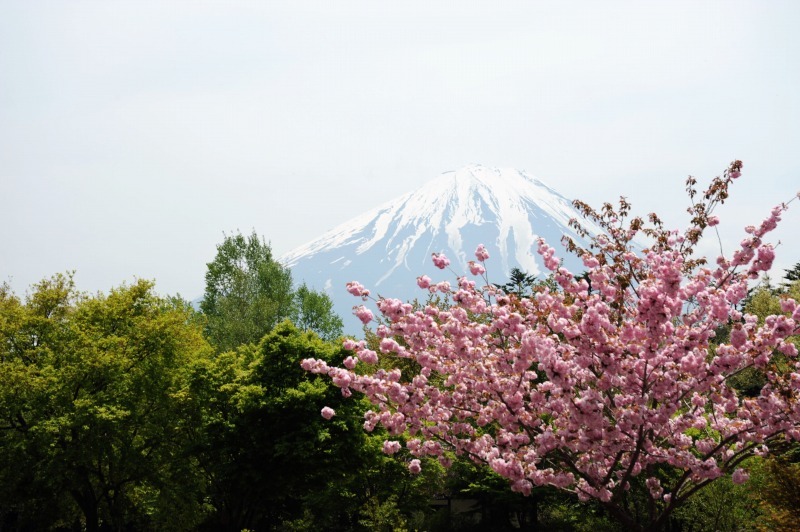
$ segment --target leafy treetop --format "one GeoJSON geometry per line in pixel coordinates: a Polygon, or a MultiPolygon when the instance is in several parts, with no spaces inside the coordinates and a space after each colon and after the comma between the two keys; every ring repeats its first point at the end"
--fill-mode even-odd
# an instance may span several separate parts
{"type": "MultiPolygon", "coordinates": [[[[364,414],[367,431],[381,424],[392,436],[409,435],[404,447],[415,457],[433,456],[448,465],[447,448],[485,464],[510,481],[514,490],[528,494],[534,486],[549,485],[598,501],[628,529],[662,529],[671,513],[699,490],[729,472],[735,483],[745,483],[749,474],[741,465],[750,455],[779,451],[786,442],[800,439],[800,367],[792,337],[798,333],[800,306],[791,298],[782,299],[779,312],[760,320],[736,307],[746,295],[748,281],[771,269],[775,249],[763,240],[778,224],[788,204],[778,205],[760,225],[746,227],[747,236],[731,257],[720,256],[713,267],[694,251],[705,230],[718,224],[715,208],[727,199],[729,185],[741,175],[741,161],[736,161],[699,196],[692,177],[687,182],[692,220],[685,232],[666,230],[657,215],[629,218],[630,205],[622,198],[618,208],[606,203],[599,212],[578,201],[575,205],[605,230],[586,250],[569,241],[566,247],[582,256],[590,284],[561,266],[554,249],[542,240],[537,247],[558,288],[544,287],[528,298],[506,293],[489,284],[482,265],[489,253],[479,245],[469,271],[483,277],[484,287],[463,276],[453,285],[420,276],[419,287],[449,297],[449,305],[418,309],[397,299],[379,299],[376,304],[386,323],[377,327],[380,355],[362,342],[348,340],[345,345],[354,352],[339,368],[318,359],[303,360],[305,370],[329,375],[345,396],[360,391],[376,408],[364,414]],[[729,381],[746,368],[756,368],[767,377],[757,397],[741,396],[729,381]],[[398,368],[366,372],[359,367],[377,363],[379,358],[413,359],[415,371],[405,374],[398,368]],[[715,330],[731,323],[730,340],[714,346],[715,330]],[[632,240],[641,233],[653,242],[650,247],[639,252],[632,240]],[[786,372],[776,363],[779,358],[790,361],[786,372]]],[[[355,281],[347,286],[352,294],[368,299],[369,291],[355,281]]],[[[354,312],[365,322],[372,320],[372,312],[363,305],[354,312]]],[[[386,452],[397,452],[402,444],[392,439],[385,444],[386,452]]],[[[442,255],[435,255],[434,264],[444,269],[450,262],[442,255]]],[[[420,471],[420,461],[410,461],[411,472],[420,471]]]]}

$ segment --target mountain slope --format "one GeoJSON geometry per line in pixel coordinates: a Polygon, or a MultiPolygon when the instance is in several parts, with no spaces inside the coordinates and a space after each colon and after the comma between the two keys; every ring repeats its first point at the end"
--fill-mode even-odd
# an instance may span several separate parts
{"type": "MultiPolygon", "coordinates": [[[[435,280],[454,280],[452,273],[437,270],[431,263],[431,253],[443,252],[451,259],[451,267],[460,274],[466,271],[466,262],[473,259],[476,246],[483,242],[492,257],[486,263],[490,282],[506,282],[510,268],[517,267],[534,275],[545,271],[536,250],[536,241],[541,236],[559,250],[562,235],[569,235],[582,244],[586,244],[567,224],[572,217],[581,217],[568,200],[540,181],[521,171],[471,165],[456,171],[444,173],[416,191],[400,197],[338,226],[317,239],[286,254],[279,260],[291,269],[295,280],[326,291],[334,301],[336,311],[344,318],[348,333],[360,332],[360,324],[351,315],[351,307],[361,302],[345,292],[345,282],[358,280],[375,294],[403,299],[424,298],[425,294],[415,286],[416,277],[425,273],[435,280]]],[[[563,252],[565,266],[576,272],[582,271],[580,260],[563,252]]]]}

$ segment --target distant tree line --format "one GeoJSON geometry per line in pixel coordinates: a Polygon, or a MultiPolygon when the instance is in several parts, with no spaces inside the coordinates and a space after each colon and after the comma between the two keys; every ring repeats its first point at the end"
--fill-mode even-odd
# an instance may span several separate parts
{"type": "MultiPolygon", "coordinates": [[[[362,430],[366,402],[343,398],[337,386],[300,368],[301,359],[318,358],[339,366],[350,353],[341,346],[342,323],[326,294],[292,282],[291,272],[274,259],[269,245],[257,235],[227,234],[207,269],[205,292],[199,311],[183,298],[158,296],[151,281],[138,280],[102,294],[82,294],[69,274],[57,274],[33,286],[23,298],[0,285],[0,531],[245,530],[615,530],[602,508],[538,487],[529,498],[509,491],[505,480],[457,456],[450,470],[429,462],[418,477],[409,474],[405,455],[388,456],[381,451],[387,434],[362,430]],[[453,500],[468,500],[472,511],[455,513],[453,500]],[[324,405],[335,408],[337,415],[328,421],[319,414],[324,405]]],[[[762,459],[753,468],[757,490],[724,483],[699,495],[696,502],[674,518],[679,530],[757,530],[760,523],[788,530],[799,526],[800,456],[790,454],[782,461],[762,459]]],[[[785,291],[800,297],[799,263],[779,288],[760,286],[749,299],[750,311],[765,317],[785,291]]],[[[542,281],[517,271],[505,289],[526,298],[542,281]]],[[[763,377],[755,373],[741,376],[741,389],[755,388],[763,377]]],[[[366,342],[378,341],[367,333],[366,342]]]]}

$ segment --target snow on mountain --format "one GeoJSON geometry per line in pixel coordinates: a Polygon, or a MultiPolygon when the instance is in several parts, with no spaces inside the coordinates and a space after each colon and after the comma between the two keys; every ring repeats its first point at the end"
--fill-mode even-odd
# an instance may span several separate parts
{"type": "MultiPolygon", "coordinates": [[[[452,273],[436,269],[431,262],[431,253],[443,252],[451,259],[451,268],[460,274],[467,272],[466,262],[474,259],[474,251],[478,244],[484,243],[491,256],[486,265],[490,282],[505,283],[511,268],[517,267],[531,274],[546,273],[536,249],[537,239],[542,237],[559,251],[566,267],[575,272],[583,271],[582,263],[559,245],[563,235],[568,235],[583,245],[589,245],[568,226],[569,219],[581,217],[568,200],[539,180],[522,171],[470,165],[457,171],[446,172],[419,189],[380,206],[334,228],[317,239],[282,256],[279,260],[291,269],[294,280],[327,292],[334,302],[335,309],[344,320],[346,333],[359,334],[362,325],[352,316],[352,306],[363,303],[346,292],[345,283],[358,280],[375,295],[411,300],[417,298],[424,300],[427,294],[416,286],[416,277],[427,273],[434,281],[445,280],[455,281],[452,273]]],[[[595,233],[600,230],[588,223],[587,227],[595,233]]]]}

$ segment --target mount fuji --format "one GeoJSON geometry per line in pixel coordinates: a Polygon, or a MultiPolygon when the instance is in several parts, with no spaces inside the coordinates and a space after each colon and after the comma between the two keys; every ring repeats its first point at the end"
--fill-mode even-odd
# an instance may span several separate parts
{"type": "MultiPolygon", "coordinates": [[[[506,283],[510,269],[516,267],[532,275],[547,273],[536,250],[536,242],[541,236],[554,247],[568,269],[577,273],[584,269],[580,260],[559,246],[563,235],[571,236],[580,246],[587,247],[589,243],[568,226],[569,219],[582,217],[569,200],[527,173],[513,169],[470,165],[458,170],[444,173],[417,190],[397,198],[338,226],[318,238],[283,255],[279,260],[292,271],[293,278],[329,295],[334,303],[334,309],[344,320],[346,333],[355,334],[361,331],[361,324],[352,314],[352,306],[363,303],[345,291],[345,283],[358,280],[376,296],[396,297],[404,300],[425,299],[427,293],[416,287],[416,276],[427,274],[435,281],[444,280],[455,281],[452,272],[437,270],[431,261],[431,253],[444,253],[451,261],[451,268],[460,274],[467,273],[467,262],[475,258],[474,251],[478,244],[484,244],[491,256],[485,264],[490,282],[506,283]]],[[[601,230],[584,218],[583,223],[590,233],[598,234],[601,230]]]]}

